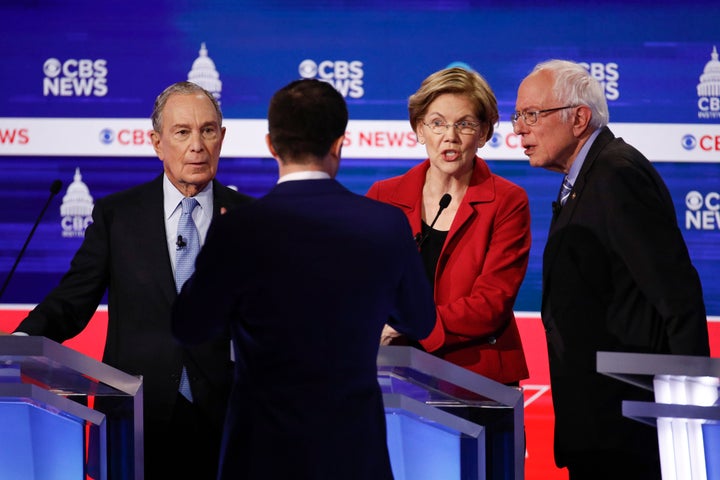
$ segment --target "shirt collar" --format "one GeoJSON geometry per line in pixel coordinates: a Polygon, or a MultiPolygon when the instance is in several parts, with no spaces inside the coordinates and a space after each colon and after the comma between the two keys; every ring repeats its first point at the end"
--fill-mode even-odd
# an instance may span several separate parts
{"type": "Polygon", "coordinates": [[[326,172],[322,171],[302,171],[294,172],[284,175],[278,179],[277,184],[287,181],[305,180],[316,179],[331,179],[330,175],[326,172]]]}
{"type": "Polygon", "coordinates": [[[587,155],[592,145],[599,134],[601,129],[596,129],[590,136],[587,141],[583,146],[578,154],[569,171],[567,177],[570,183],[574,185],[587,155]]]}
{"type": "MultiPolygon", "coordinates": [[[[165,218],[168,219],[176,210],[184,197],[180,191],[171,183],[166,174],[163,174],[163,188],[164,208],[165,218]]],[[[213,209],[213,183],[211,180],[206,187],[193,198],[196,198],[203,211],[212,219],[213,209]]]]}

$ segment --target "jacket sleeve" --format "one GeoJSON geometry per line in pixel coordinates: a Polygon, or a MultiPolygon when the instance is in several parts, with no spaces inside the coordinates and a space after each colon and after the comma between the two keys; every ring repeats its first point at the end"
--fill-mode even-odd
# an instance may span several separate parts
{"type": "Polygon", "coordinates": [[[59,283],[29,314],[14,331],[33,335],[44,336],[60,343],[79,334],[88,324],[103,297],[109,282],[109,244],[103,203],[100,199],[94,207],[92,215],[93,223],[87,227],[84,240],[72,259],[70,267],[59,283]]]}

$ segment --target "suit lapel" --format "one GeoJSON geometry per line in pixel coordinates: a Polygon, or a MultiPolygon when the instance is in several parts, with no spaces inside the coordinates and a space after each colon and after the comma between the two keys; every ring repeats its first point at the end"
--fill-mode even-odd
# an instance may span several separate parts
{"type": "Polygon", "coordinates": [[[157,283],[168,301],[172,303],[177,296],[168,246],[164,215],[163,190],[162,175],[155,179],[139,198],[141,206],[138,217],[138,227],[148,238],[148,247],[145,251],[137,252],[139,256],[143,257],[143,261],[150,265],[156,265],[155,272],[157,283]]]}
{"type": "Polygon", "coordinates": [[[418,233],[422,231],[422,196],[417,193],[422,191],[427,171],[430,165],[429,160],[426,160],[410,169],[400,180],[396,189],[390,195],[388,199],[389,203],[401,209],[405,214],[410,224],[413,234],[418,233]]]}
{"type": "Polygon", "coordinates": [[[543,304],[546,302],[545,293],[547,289],[544,286],[548,279],[549,265],[553,264],[558,249],[562,244],[562,234],[561,230],[569,224],[573,216],[574,211],[580,200],[586,184],[592,172],[593,165],[604,149],[615,137],[608,127],[604,127],[589,150],[575,183],[573,187],[573,199],[560,209],[559,213],[553,215],[550,225],[546,247],[543,256],[543,304]]]}
{"type": "Polygon", "coordinates": [[[443,250],[454,245],[454,239],[459,231],[478,214],[482,204],[490,202],[495,198],[495,191],[494,184],[491,180],[490,170],[484,162],[477,158],[470,183],[463,199],[459,207],[448,234],[443,250]]]}
{"type": "Polygon", "coordinates": [[[560,209],[559,213],[553,215],[551,222],[549,236],[569,223],[571,219],[576,206],[582,194],[588,179],[591,174],[594,163],[607,144],[615,138],[608,127],[604,127],[590,148],[575,182],[571,196],[572,201],[568,201],[565,206],[560,209]]]}
{"type": "Polygon", "coordinates": [[[222,208],[229,210],[235,205],[232,205],[229,199],[224,186],[218,181],[214,179],[213,181],[213,219],[222,214],[222,208]]]}

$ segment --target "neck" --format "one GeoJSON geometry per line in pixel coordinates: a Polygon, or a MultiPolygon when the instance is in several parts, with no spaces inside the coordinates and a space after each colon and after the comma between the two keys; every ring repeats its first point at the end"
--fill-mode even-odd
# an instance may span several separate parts
{"type": "Polygon", "coordinates": [[[284,160],[278,160],[279,176],[281,177],[290,173],[310,171],[318,171],[327,173],[332,178],[334,178],[337,171],[337,164],[338,162],[334,156],[330,155],[327,155],[322,158],[311,158],[313,159],[304,158],[300,161],[284,160]]]}

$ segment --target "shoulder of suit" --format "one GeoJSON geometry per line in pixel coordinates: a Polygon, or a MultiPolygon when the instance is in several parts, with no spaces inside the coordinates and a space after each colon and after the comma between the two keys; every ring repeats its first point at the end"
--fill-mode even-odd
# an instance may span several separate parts
{"type": "Polygon", "coordinates": [[[254,201],[254,197],[241,193],[234,189],[221,184],[215,180],[213,186],[214,191],[215,203],[230,208],[239,206],[254,201]]]}

